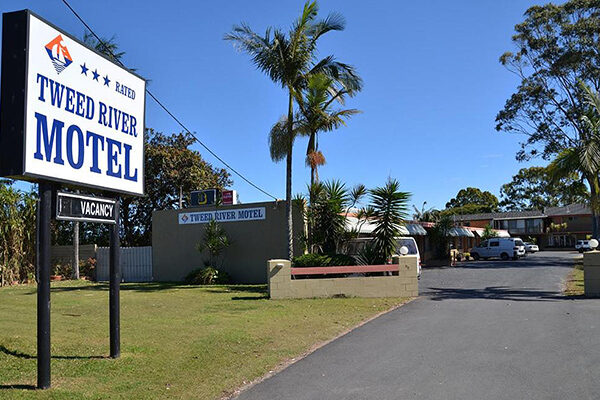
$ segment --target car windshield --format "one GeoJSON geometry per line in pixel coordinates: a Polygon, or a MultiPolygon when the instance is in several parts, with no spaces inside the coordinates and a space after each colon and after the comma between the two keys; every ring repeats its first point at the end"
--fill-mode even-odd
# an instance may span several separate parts
{"type": "Polygon", "coordinates": [[[518,239],[517,238],[514,242],[516,246],[523,246],[524,244],[522,240],[518,239]]]}
{"type": "Polygon", "coordinates": [[[408,254],[417,254],[417,248],[414,240],[410,239],[398,239],[397,242],[397,247],[398,253],[400,248],[400,247],[405,246],[408,248],[408,254]]]}

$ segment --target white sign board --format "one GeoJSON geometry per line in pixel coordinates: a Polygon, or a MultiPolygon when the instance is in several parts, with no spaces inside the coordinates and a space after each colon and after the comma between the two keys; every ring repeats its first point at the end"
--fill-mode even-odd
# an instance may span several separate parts
{"type": "Polygon", "coordinates": [[[182,213],[178,214],[178,224],[198,224],[207,223],[213,220],[220,222],[237,222],[241,221],[264,220],[266,213],[265,207],[258,207],[254,208],[237,209],[213,211],[193,212],[182,213]]]}
{"type": "Polygon", "coordinates": [[[77,40],[31,13],[27,12],[28,21],[27,25],[24,130],[22,169],[19,173],[26,179],[56,181],[120,192],[140,195],[144,193],[144,149],[145,81],[141,78],[81,44],[77,40]]]}

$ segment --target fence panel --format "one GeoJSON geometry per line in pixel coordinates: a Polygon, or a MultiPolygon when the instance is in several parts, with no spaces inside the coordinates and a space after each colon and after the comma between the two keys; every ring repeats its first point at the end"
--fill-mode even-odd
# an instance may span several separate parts
{"type": "MultiPolygon", "coordinates": [[[[122,273],[122,278],[123,282],[148,282],[153,280],[152,275],[152,246],[144,247],[127,247],[121,248],[120,258],[122,273]]],[[[97,253],[96,277],[98,281],[109,281],[109,247],[99,247],[97,253]]]]}

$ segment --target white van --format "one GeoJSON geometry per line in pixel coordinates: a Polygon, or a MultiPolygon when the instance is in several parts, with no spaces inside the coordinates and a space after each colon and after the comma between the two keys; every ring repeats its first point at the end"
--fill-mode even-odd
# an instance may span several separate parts
{"type": "MultiPolygon", "coordinates": [[[[414,238],[410,237],[396,237],[396,254],[400,255],[400,247],[405,246],[408,250],[408,255],[417,255],[417,274],[419,279],[421,275],[421,262],[420,253],[416,242],[414,238]]],[[[358,255],[367,243],[373,239],[371,238],[357,238],[351,240],[348,244],[348,254],[354,256],[358,255]]]]}
{"type": "Polygon", "coordinates": [[[519,238],[490,238],[490,239],[482,241],[479,245],[471,249],[470,254],[474,260],[498,257],[505,261],[511,258],[515,260],[525,256],[526,252],[524,242],[519,238]]]}

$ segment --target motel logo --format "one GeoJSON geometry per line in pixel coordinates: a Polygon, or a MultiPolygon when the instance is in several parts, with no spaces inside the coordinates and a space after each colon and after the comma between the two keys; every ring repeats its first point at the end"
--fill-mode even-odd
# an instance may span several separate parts
{"type": "Polygon", "coordinates": [[[70,65],[73,61],[66,46],[64,44],[62,36],[60,34],[47,44],[46,44],[45,48],[52,63],[57,73],[60,74],[64,69],[70,65]]]}

